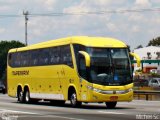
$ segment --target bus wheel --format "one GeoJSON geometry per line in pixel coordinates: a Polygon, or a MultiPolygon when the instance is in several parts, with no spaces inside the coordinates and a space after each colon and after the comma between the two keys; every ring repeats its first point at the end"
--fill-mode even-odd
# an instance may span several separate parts
{"type": "Polygon", "coordinates": [[[30,98],[30,93],[28,89],[27,88],[24,92],[24,102],[27,103],[36,103],[40,100],[38,99],[34,99],[30,98]]]}
{"type": "Polygon", "coordinates": [[[29,90],[25,90],[24,93],[24,102],[26,103],[30,103],[30,95],[29,90]]]}
{"type": "Polygon", "coordinates": [[[70,100],[72,107],[80,107],[82,103],[82,102],[77,101],[77,97],[76,92],[73,92],[70,97],[70,100]]]}
{"type": "Polygon", "coordinates": [[[105,102],[106,106],[108,109],[112,109],[116,107],[117,102],[105,102]]]}
{"type": "Polygon", "coordinates": [[[21,103],[25,102],[24,101],[23,97],[23,93],[22,90],[19,90],[18,93],[17,97],[18,95],[18,101],[21,103]]]}

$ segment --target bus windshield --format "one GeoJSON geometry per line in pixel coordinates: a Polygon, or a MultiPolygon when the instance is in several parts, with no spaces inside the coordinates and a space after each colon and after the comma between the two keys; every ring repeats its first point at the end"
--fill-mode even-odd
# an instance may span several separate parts
{"type": "Polygon", "coordinates": [[[129,59],[128,50],[126,49],[119,48],[113,49],[95,48],[89,48],[89,52],[91,59],[90,75],[90,78],[93,83],[95,83],[105,85],[123,85],[128,84],[132,82],[131,68],[129,59]]]}
{"type": "MultiPolygon", "coordinates": [[[[83,71],[80,69],[78,69],[79,73],[82,73],[83,73],[83,75],[80,77],[82,77],[93,83],[99,84],[102,85],[108,85],[112,86],[125,85],[131,83],[132,83],[132,73],[131,66],[129,58],[128,49],[126,48],[101,48],[85,47],[86,48],[82,47],[84,49],[79,49],[85,51],[90,55],[91,61],[91,65],[87,73],[89,75],[84,74],[84,73],[84,68],[83,71]],[[87,76],[89,77],[86,77],[87,76]]],[[[76,56],[76,60],[81,67],[82,65],[83,64],[79,64],[80,60],[76,56]]]]}

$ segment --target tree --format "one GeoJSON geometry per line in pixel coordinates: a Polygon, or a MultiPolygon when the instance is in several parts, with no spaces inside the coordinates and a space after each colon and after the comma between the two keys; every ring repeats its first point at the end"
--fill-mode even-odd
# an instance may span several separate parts
{"type": "Polygon", "coordinates": [[[149,42],[147,46],[160,46],[160,37],[155,38],[154,40],[154,38],[151,40],[149,42]]]}
{"type": "Polygon", "coordinates": [[[131,45],[127,45],[127,47],[130,53],[130,50],[131,52],[130,46],[131,45]]]}
{"type": "Polygon", "coordinates": [[[22,43],[18,41],[13,40],[11,41],[0,41],[0,79],[4,78],[2,79],[6,78],[3,76],[6,76],[6,72],[7,62],[7,56],[9,49],[21,47],[22,47],[26,46],[22,43]]]}
{"type": "Polygon", "coordinates": [[[143,46],[142,45],[138,45],[135,49],[143,48],[143,46]]]}

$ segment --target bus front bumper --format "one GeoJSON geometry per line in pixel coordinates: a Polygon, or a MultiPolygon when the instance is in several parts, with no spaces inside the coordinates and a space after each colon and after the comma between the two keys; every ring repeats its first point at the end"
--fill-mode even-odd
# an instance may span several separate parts
{"type": "Polygon", "coordinates": [[[117,101],[121,102],[119,101],[129,102],[133,100],[133,90],[131,89],[127,89],[129,90],[114,91],[92,91],[88,92],[91,94],[89,96],[90,100],[88,101],[93,102],[110,102],[115,101],[119,102],[117,101]]]}

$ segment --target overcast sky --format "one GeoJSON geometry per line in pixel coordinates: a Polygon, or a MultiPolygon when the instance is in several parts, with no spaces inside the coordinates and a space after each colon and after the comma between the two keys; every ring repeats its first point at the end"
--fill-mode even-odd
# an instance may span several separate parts
{"type": "Polygon", "coordinates": [[[29,16],[28,27],[28,43],[33,44],[58,38],[81,35],[86,36],[94,36],[111,37],[119,39],[131,46],[132,49],[136,47],[141,44],[142,46],[146,46],[150,40],[160,35],[160,11],[138,12],[134,12],[114,13],[114,12],[102,14],[93,14],[71,15],[49,16],[43,16],[43,14],[56,13],[73,13],[90,12],[109,11],[113,11],[139,9],[148,9],[160,8],[160,0],[0,0],[0,40],[18,40],[24,42],[25,37],[24,32],[25,29],[24,22],[23,10],[28,10],[30,14],[40,14],[40,16],[29,16]],[[17,17],[10,17],[10,15],[18,15],[17,17]],[[4,17],[3,15],[9,15],[4,17]]]}

